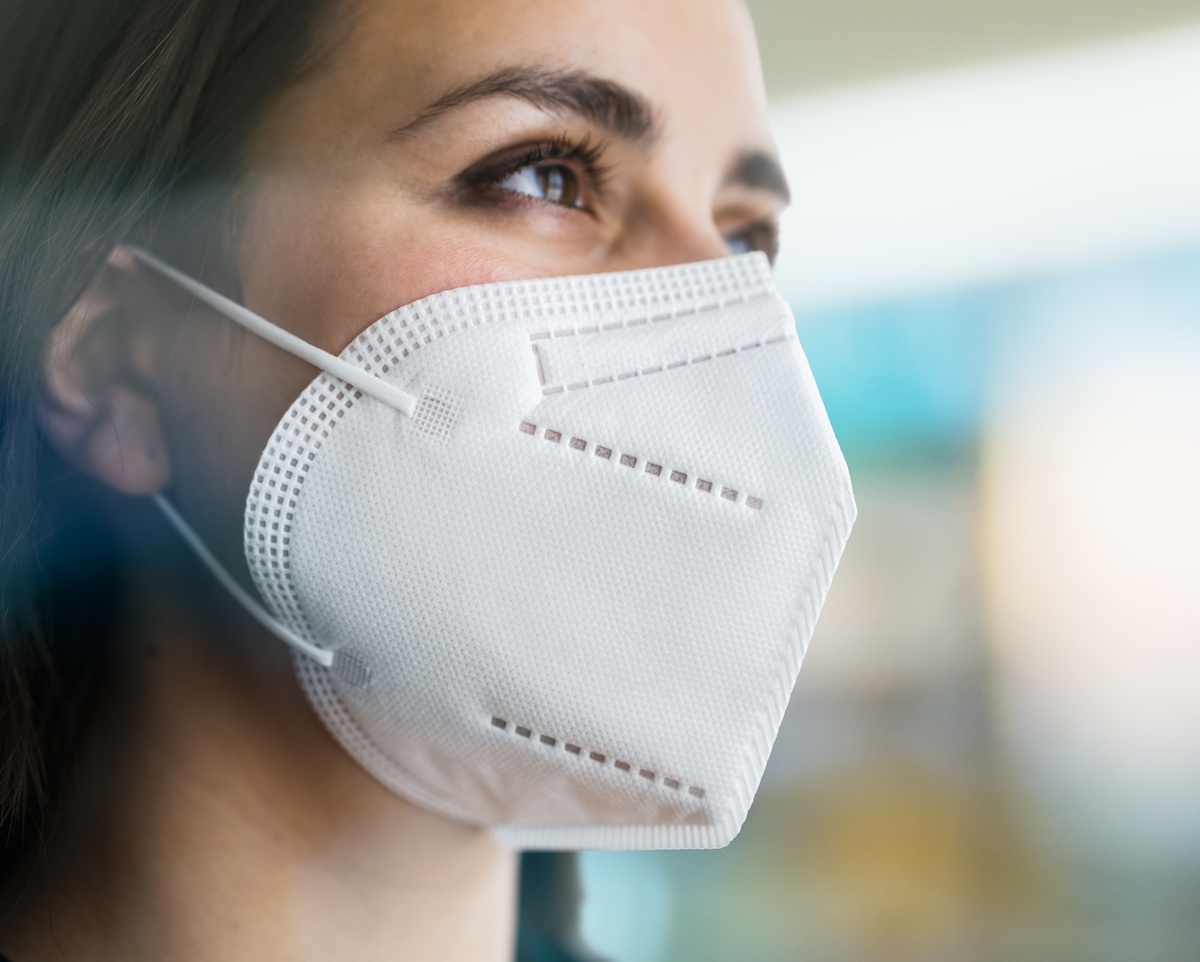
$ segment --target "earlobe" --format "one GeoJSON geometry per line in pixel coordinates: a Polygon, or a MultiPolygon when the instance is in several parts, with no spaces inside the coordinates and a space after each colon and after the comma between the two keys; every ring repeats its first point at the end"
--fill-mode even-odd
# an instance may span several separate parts
{"type": "Polygon", "coordinates": [[[104,272],[49,334],[43,354],[44,388],[38,407],[40,427],[52,446],[70,463],[118,491],[133,495],[149,494],[165,487],[170,482],[171,468],[157,406],[149,388],[151,372],[138,371],[136,359],[147,353],[136,349],[131,325],[127,323],[110,272],[128,272],[134,268],[128,255],[118,247],[104,272]]]}

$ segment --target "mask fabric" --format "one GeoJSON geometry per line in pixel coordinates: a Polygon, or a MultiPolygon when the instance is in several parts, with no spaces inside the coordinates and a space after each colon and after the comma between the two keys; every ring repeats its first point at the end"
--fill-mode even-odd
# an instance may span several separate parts
{"type": "MultiPolygon", "coordinates": [[[[383,784],[413,802],[453,819],[489,826],[501,842],[524,849],[723,847],[737,834],[749,809],[856,511],[849,476],[797,337],[792,316],[761,254],[640,271],[488,284],[440,293],[393,311],[368,328],[334,359],[139,250],[135,256],[244,325],[324,368],[283,417],[265,447],[245,504],[245,553],[268,613],[246,596],[242,602],[295,649],[298,678],[317,713],[344,749],[383,784]]],[[[207,553],[165,501],[160,502],[204,557],[207,553]]]]}

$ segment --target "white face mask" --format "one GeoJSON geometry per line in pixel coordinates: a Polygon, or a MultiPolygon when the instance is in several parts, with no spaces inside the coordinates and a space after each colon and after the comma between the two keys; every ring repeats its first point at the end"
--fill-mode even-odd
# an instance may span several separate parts
{"type": "Polygon", "coordinates": [[[526,849],[723,847],[738,833],[756,790],[811,634],[856,513],[848,473],[784,303],[761,254],[633,272],[487,284],[438,294],[393,311],[366,330],[334,359],[141,251],[138,258],[240,323],[324,369],[281,419],[263,454],[245,506],[245,557],[271,616],[237,587],[164,500],[159,501],[206,561],[261,621],[299,650],[297,672],[312,705],[344,749],[391,790],[444,816],[490,827],[501,842],[526,849]]]}

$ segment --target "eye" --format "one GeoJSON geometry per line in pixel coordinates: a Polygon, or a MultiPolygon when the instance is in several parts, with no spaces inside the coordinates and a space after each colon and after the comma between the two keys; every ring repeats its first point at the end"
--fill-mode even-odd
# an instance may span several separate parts
{"type": "Polygon", "coordinates": [[[773,264],[778,250],[779,239],[777,222],[771,220],[753,223],[733,234],[724,236],[724,242],[731,256],[757,251],[764,252],[773,264]]]}
{"type": "Polygon", "coordinates": [[[603,162],[606,147],[603,143],[592,144],[587,136],[573,141],[565,135],[512,152],[507,152],[484,159],[461,172],[455,179],[467,201],[476,204],[494,204],[499,197],[526,198],[595,216],[594,205],[602,199],[609,169],[603,162]]]}
{"type": "Polygon", "coordinates": [[[554,163],[540,163],[522,167],[496,183],[496,188],[520,194],[569,208],[582,209],[583,201],[580,178],[572,168],[566,165],[554,163]]]}

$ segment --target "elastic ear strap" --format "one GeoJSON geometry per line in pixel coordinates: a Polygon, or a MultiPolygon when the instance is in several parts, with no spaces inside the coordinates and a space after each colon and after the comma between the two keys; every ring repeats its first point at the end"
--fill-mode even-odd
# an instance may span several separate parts
{"type": "Polygon", "coordinates": [[[137,260],[160,274],[253,333],[299,358],[346,382],[365,394],[373,397],[401,412],[410,416],[415,412],[419,399],[348,362],[308,343],[166,263],[147,251],[128,245],[127,250],[137,260]]]}
{"type": "Polygon", "coordinates": [[[211,553],[197,534],[162,494],[156,493],[151,497],[173,527],[225,589],[261,624],[286,643],[323,666],[330,667],[334,660],[334,652],[317,646],[305,640],[277,620],[238,583],[211,553]]]}

